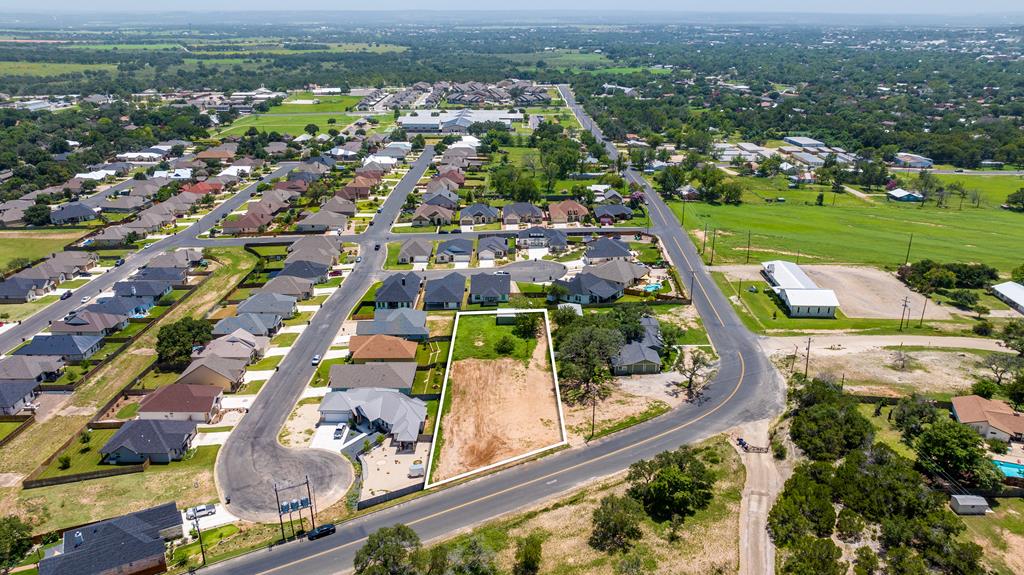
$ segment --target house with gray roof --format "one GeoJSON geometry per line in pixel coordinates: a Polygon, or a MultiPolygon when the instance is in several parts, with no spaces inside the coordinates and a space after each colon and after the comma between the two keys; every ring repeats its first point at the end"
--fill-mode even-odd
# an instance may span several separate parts
{"type": "Polygon", "coordinates": [[[197,359],[205,357],[219,357],[227,359],[243,360],[249,362],[255,361],[262,357],[269,347],[270,338],[262,336],[255,336],[239,328],[227,335],[219,337],[209,342],[199,350],[192,353],[192,359],[197,359]]]}
{"type": "Polygon", "coordinates": [[[106,462],[114,464],[140,464],[147,460],[153,463],[167,463],[180,460],[189,449],[196,434],[196,423],[189,421],[136,419],[126,422],[107,442],[99,451],[106,462]]]}
{"type": "Polygon", "coordinates": [[[165,252],[156,256],[147,263],[144,267],[163,268],[177,268],[186,269],[194,267],[202,262],[204,258],[201,250],[189,248],[180,250],[165,252]]]}
{"type": "Polygon", "coordinates": [[[236,307],[236,313],[241,314],[251,313],[258,314],[272,314],[280,316],[285,319],[289,319],[295,315],[297,311],[297,297],[271,293],[258,293],[251,296],[236,307]]]}
{"type": "Polygon", "coordinates": [[[619,204],[607,204],[595,206],[594,215],[596,220],[603,225],[610,225],[622,220],[627,220],[633,217],[633,210],[626,206],[619,204]]]}
{"type": "Polygon", "coordinates": [[[281,326],[282,322],[282,316],[271,313],[241,313],[237,315],[219,320],[213,329],[213,336],[227,335],[239,329],[244,330],[253,335],[269,337],[274,335],[281,326]]]}
{"type": "Polygon", "coordinates": [[[329,231],[344,231],[347,227],[348,221],[348,217],[339,213],[325,210],[321,210],[311,214],[296,222],[296,230],[300,232],[314,233],[317,232],[321,233],[329,231]]]}
{"type": "Polygon", "coordinates": [[[508,241],[505,237],[495,236],[488,236],[479,238],[477,248],[478,259],[483,260],[488,260],[505,259],[509,254],[508,241]]]}
{"type": "Polygon", "coordinates": [[[50,217],[52,223],[58,225],[63,225],[83,222],[98,219],[97,211],[93,208],[81,202],[69,202],[52,211],[50,217]]]}
{"type": "Polygon", "coordinates": [[[313,282],[307,279],[278,275],[270,280],[256,292],[259,293],[275,293],[294,296],[299,300],[305,300],[311,298],[313,294],[313,282]]]}
{"type": "Polygon", "coordinates": [[[489,224],[498,221],[501,217],[501,212],[498,208],[479,203],[475,203],[460,210],[459,217],[459,223],[462,225],[468,225],[489,224]]]}
{"type": "Polygon", "coordinates": [[[176,379],[175,383],[198,385],[210,385],[219,387],[228,392],[235,391],[241,384],[249,360],[242,358],[229,358],[210,355],[206,355],[192,361],[180,376],[176,379]]]}
{"type": "Polygon", "coordinates": [[[18,414],[24,407],[32,402],[36,396],[39,383],[32,381],[0,381],[0,415],[9,416],[18,414]]]}
{"type": "Polygon", "coordinates": [[[441,242],[438,246],[435,258],[436,263],[470,262],[472,258],[474,245],[472,240],[464,238],[454,238],[441,242]]]}
{"type": "Polygon", "coordinates": [[[31,356],[9,356],[0,360],[0,415],[14,415],[20,412],[23,408],[34,400],[40,384],[54,381],[60,377],[64,369],[64,363],[59,357],[31,356]]]}
{"type": "Polygon", "coordinates": [[[650,269],[646,266],[633,262],[617,259],[594,265],[583,266],[582,272],[589,273],[603,279],[629,287],[635,284],[649,275],[650,269]]]}
{"type": "Polygon", "coordinates": [[[16,274],[0,282],[0,303],[21,303],[33,301],[44,296],[55,288],[55,282],[47,278],[36,278],[26,277],[16,274]]]}
{"type": "Polygon", "coordinates": [[[454,272],[441,277],[428,280],[424,290],[424,309],[457,309],[461,307],[465,290],[466,281],[463,275],[454,272]]]}
{"type": "Polygon", "coordinates": [[[572,303],[585,304],[605,303],[617,300],[624,295],[624,285],[601,278],[591,273],[580,272],[569,280],[561,279],[555,280],[554,284],[565,288],[565,293],[559,296],[559,300],[572,303]]]}
{"type": "Polygon", "coordinates": [[[132,280],[117,282],[114,286],[114,292],[117,297],[132,298],[148,298],[153,301],[158,301],[172,292],[172,284],[168,281],[146,280],[132,280]]]}
{"type": "Polygon", "coordinates": [[[134,317],[142,317],[153,307],[154,303],[151,298],[136,298],[116,297],[102,298],[89,305],[78,309],[79,312],[89,311],[134,317]]]}
{"type": "Polygon", "coordinates": [[[155,281],[168,282],[174,285],[181,285],[187,283],[188,274],[187,270],[183,268],[173,267],[155,267],[151,265],[138,271],[131,279],[135,281],[155,281]]]}
{"type": "Polygon", "coordinates": [[[337,391],[365,388],[383,388],[394,389],[406,394],[410,393],[415,377],[417,364],[413,362],[371,362],[358,364],[336,364],[331,366],[329,374],[330,388],[337,391]]]}
{"type": "Polygon", "coordinates": [[[365,336],[376,335],[389,335],[417,341],[428,339],[429,331],[426,326],[426,312],[410,308],[382,309],[377,308],[374,312],[374,319],[356,322],[356,334],[365,336]]]}
{"type": "Polygon", "coordinates": [[[402,243],[399,250],[398,261],[400,264],[423,263],[427,263],[433,252],[433,241],[422,239],[411,239],[402,243]]]}
{"type": "Polygon", "coordinates": [[[504,205],[502,209],[502,220],[505,225],[534,224],[539,224],[543,222],[544,212],[540,208],[528,203],[521,202],[504,205]]]}
{"type": "Polygon", "coordinates": [[[13,355],[30,356],[54,356],[59,357],[66,362],[83,361],[88,359],[98,351],[102,344],[102,336],[91,335],[53,334],[55,335],[36,335],[30,342],[14,351],[13,355]]]}
{"type": "Polygon", "coordinates": [[[598,264],[610,261],[617,260],[628,261],[632,260],[633,256],[628,244],[620,240],[607,237],[602,237],[592,242],[591,242],[586,251],[584,259],[585,263],[589,265],[598,264]]]}
{"type": "Polygon", "coordinates": [[[149,199],[137,196],[122,196],[101,203],[101,212],[120,213],[131,213],[148,207],[153,204],[149,199]]]}
{"type": "Polygon", "coordinates": [[[658,320],[650,316],[643,316],[640,321],[643,330],[640,338],[626,343],[612,359],[612,366],[614,375],[650,374],[661,372],[661,354],[664,350],[664,345],[658,320]]]}
{"type": "Polygon", "coordinates": [[[375,293],[375,307],[381,309],[414,308],[418,298],[421,282],[420,276],[412,272],[407,273],[401,273],[389,276],[385,279],[375,293]]]}
{"type": "Polygon", "coordinates": [[[77,311],[66,319],[54,322],[50,325],[50,332],[55,334],[90,335],[106,336],[125,328],[128,324],[128,316],[88,311],[77,311]]]}
{"type": "Polygon", "coordinates": [[[285,267],[277,275],[282,276],[296,277],[309,280],[314,283],[321,283],[327,280],[331,267],[322,263],[304,259],[298,260],[299,259],[286,263],[285,267]]]}
{"type": "Polygon", "coordinates": [[[311,237],[304,237],[297,240],[287,247],[287,252],[290,254],[312,250],[333,254],[336,258],[341,252],[341,242],[336,238],[324,236],[313,236],[311,237]]]}
{"type": "Polygon", "coordinates": [[[321,417],[320,422],[326,424],[346,423],[355,419],[357,428],[380,432],[391,436],[393,443],[403,452],[414,451],[419,436],[422,432],[426,417],[426,404],[421,400],[409,397],[397,389],[379,388],[360,388],[346,391],[332,391],[325,396],[319,408],[321,417]]]}
{"type": "Polygon", "coordinates": [[[349,217],[353,217],[357,210],[355,203],[350,200],[335,196],[334,196],[321,206],[321,211],[326,211],[340,214],[349,217]]]}
{"type": "Polygon", "coordinates": [[[546,248],[550,251],[557,252],[564,251],[568,245],[568,237],[565,232],[559,229],[549,228],[535,226],[518,232],[516,241],[517,247],[522,249],[535,248],[546,248]]]}
{"type": "Polygon", "coordinates": [[[299,251],[294,251],[288,254],[284,261],[286,266],[294,262],[304,261],[314,263],[331,268],[337,263],[338,255],[331,252],[310,247],[299,251]]]}
{"type": "Polygon", "coordinates": [[[469,294],[471,303],[487,305],[495,305],[508,302],[510,294],[511,276],[507,274],[476,274],[471,277],[469,294]]]}
{"type": "Polygon", "coordinates": [[[435,191],[426,192],[423,196],[423,205],[439,206],[453,211],[458,209],[459,205],[459,197],[457,193],[443,189],[439,189],[435,191]]]}
{"type": "Polygon", "coordinates": [[[140,573],[160,573],[166,571],[166,542],[181,538],[183,534],[183,523],[175,502],[170,502],[151,508],[65,531],[62,540],[53,553],[40,562],[38,568],[40,575],[89,575],[113,573],[123,574],[140,573]]]}

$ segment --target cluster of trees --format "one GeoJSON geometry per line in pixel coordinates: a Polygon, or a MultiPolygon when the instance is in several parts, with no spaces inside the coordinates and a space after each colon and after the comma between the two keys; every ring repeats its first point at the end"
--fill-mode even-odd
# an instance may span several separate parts
{"type": "Polygon", "coordinates": [[[945,505],[945,494],[930,489],[921,471],[965,485],[988,489],[999,483],[1001,475],[985,454],[982,439],[974,430],[950,419],[931,403],[917,396],[904,399],[889,414],[894,426],[902,432],[903,440],[916,451],[918,466],[883,443],[871,444],[871,424],[865,418],[832,411],[838,426],[848,425],[857,430],[851,434],[822,424],[824,418],[815,416],[812,428],[797,420],[809,405],[851,406],[856,414],[855,405],[828,376],[804,383],[792,394],[797,411],[792,423],[791,439],[815,461],[798,466],[769,514],[769,532],[776,544],[787,551],[783,573],[846,573],[850,566],[840,560],[843,554],[830,538],[834,535],[849,543],[866,543],[856,549],[854,573],[867,575],[878,572],[880,558],[867,543],[876,532],[889,575],[923,574],[931,570],[943,573],[983,575],[986,571],[981,564],[981,548],[962,539],[965,526],[945,505]],[[812,433],[825,435],[824,439],[811,439],[812,433]]]}
{"type": "Polygon", "coordinates": [[[979,289],[986,288],[999,279],[998,270],[985,264],[952,262],[948,263],[941,263],[926,259],[903,266],[898,271],[898,277],[910,287],[922,293],[931,293],[954,289],[979,289]]]}
{"type": "Polygon", "coordinates": [[[654,178],[663,194],[670,197],[678,192],[682,188],[696,182],[696,189],[700,200],[710,203],[721,203],[738,205],[742,202],[743,188],[741,183],[728,177],[720,170],[709,164],[704,163],[697,165],[684,163],[668,166],[656,174],[654,178]]]}
{"type": "Polygon", "coordinates": [[[171,324],[161,327],[157,335],[156,351],[158,356],[157,361],[160,365],[170,369],[183,369],[190,363],[192,350],[197,346],[207,344],[212,338],[212,324],[204,319],[197,319],[186,317],[171,324]]]}

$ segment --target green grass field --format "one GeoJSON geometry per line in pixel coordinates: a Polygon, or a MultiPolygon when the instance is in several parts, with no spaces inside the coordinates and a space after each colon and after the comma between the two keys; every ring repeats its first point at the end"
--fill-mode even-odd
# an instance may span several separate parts
{"type": "MultiPolygon", "coordinates": [[[[322,133],[333,127],[340,129],[354,121],[357,117],[340,112],[336,114],[322,113],[303,113],[301,109],[298,113],[290,113],[286,115],[274,115],[258,114],[242,117],[218,133],[217,136],[236,135],[242,134],[252,127],[264,132],[272,132],[287,133],[296,137],[303,133],[306,125],[315,124],[322,133]],[[332,118],[336,120],[335,125],[327,122],[332,118]]],[[[288,105],[289,108],[304,107],[300,105],[288,105]]]]}
{"type": "MultiPolygon", "coordinates": [[[[969,175],[959,174],[953,175],[941,174],[935,176],[942,182],[946,184],[957,182],[961,183],[969,191],[976,190],[981,194],[982,206],[996,208],[1004,203],[1008,195],[1020,189],[1024,189],[1024,177],[1009,175],[969,175]]],[[[958,208],[960,203],[960,197],[952,197],[948,201],[953,208],[958,208]]],[[[970,205],[970,197],[963,202],[965,206],[970,205]]]]}
{"type": "Polygon", "coordinates": [[[452,361],[471,358],[480,359],[497,359],[501,357],[510,357],[527,361],[530,357],[537,344],[537,339],[523,339],[513,334],[513,325],[496,325],[496,315],[463,315],[459,317],[459,323],[453,345],[452,361]],[[505,336],[509,336],[515,343],[515,350],[507,356],[501,356],[494,349],[496,343],[505,336]]]}
{"type": "Polygon", "coordinates": [[[278,106],[271,107],[267,114],[294,114],[332,112],[344,113],[358,103],[361,98],[357,96],[316,96],[309,93],[299,93],[291,96],[278,106]],[[297,100],[319,100],[317,104],[299,104],[291,103],[297,100]]]}
{"type": "Polygon", "coordinates": [[[384,269],[391,270],[405,270],[412,269],[412,264],[404,264],[398,263],[399,252],[401,248],[401,242],[389,242],[387,245],[387,257],[384,265],[384,269]]]}
{"type": "Polygon", "coordinates": [[[88,71],[116,71],[116,66],[112,64],[88,64],[45,62],[11,61],[2,61],[0,65],[0,75],[7,76],[54,76],[72,73],[80,73],[88,71]]]}
{"type": "Polygon", "coordinates": [[[0,231],[0,269],[6,269],[15,260],[21,258],[33,261],[63,250],[65,246],[76,241],[91,231],[87,228],[30,228],[0,231]]]}
{"type": "MultiPolygon", "coordinates": [[[[931,204],[921,207],[888,203],[883,199],[871,204],[848,194],[833,195],[826,191],[823,206],[815,206],[818,189],[788,190],[782,179],[741,178],[746,189],[743,205],[734,206],[688,203],[685,207],[685,224],[700,249],[703,229],[718,230],[715,246],[715,263],[746,263],[747,232],[750,232],[751,262],[780,257],[796,259],[803,263],[848,263],[874,265],[891,269],[904,263],[911,234],[913,238],[910,255],[911,261],[927,258],[943,261],[982,262],[1006,271],[1020,264],[1019,247],[1024,240],[1024,215],[993,208],[938,208],[931,204]],[[765,201],[780,197],[787,198],[785,203],[765,201]]],[[[682,202],[671,202],[670,206],[679,220],[684,209],[682,202]]],[[[710,261],[712,242],[709,236],[705,252],[705,261],[710,261]]]]}
{"type": "Polygon", "coordinates": [[[13,421],[11,422],[0,422],[0,440],[1,440],[9,435],[23,423],[21,422],[13,421]]]}

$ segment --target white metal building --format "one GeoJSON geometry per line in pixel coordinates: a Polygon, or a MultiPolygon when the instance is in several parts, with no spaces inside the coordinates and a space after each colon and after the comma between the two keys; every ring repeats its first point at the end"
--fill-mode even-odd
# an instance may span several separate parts
{"type": "Polygon", "coordinates": [[[1024,314],[1024,285],[1010,281],[992,286],[993,293],[1001,300],[1020,313],[1024,314]]]}
{"type": "Polygon", "coordinates": [[[824,318],[833,317],[840,304],[833,290],[820,288],[798,265],[792,262],[780,260],[762,262],[762,273],[772,286],[775,292],[787,307],[789,317],[819,317],[824,318]]]}

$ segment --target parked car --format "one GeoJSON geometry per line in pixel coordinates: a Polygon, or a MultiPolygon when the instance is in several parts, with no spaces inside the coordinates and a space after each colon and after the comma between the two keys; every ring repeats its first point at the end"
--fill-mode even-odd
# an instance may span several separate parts
{"type": "Polygon", "coordinates": [[[126,261],[122,258],[120,258],[115,261],[115,267],[123,265],[125,262],[126,261]]]}
{"type": "Polygon", "coordinates": [[[343,438],[348,425],[344,424],[338,424],[335,429],[333,433],[333,437],[335,440],[339,440],[343,438]]]}
{"type": "Polygon", "coordinates": [[[72,295],[72,291],[64,291],[60,296],[60,300],[64,300],[69,299],[72,295]]]}
{"type": "Polygon", "coordinates": [[[84,296],[83,295],[80,301],[82,302],[80,303],[87,303],[91,298],[91,296],[87,295],[84,296]]]}
{"type": "Polygon", "coordinates": [[[377,251],[379,251],[381,246],[379,245],[381,244],[375,244],[374,250],[377,251]]]}
{"type": "Polygon", "coordinates": [[[320,363],[322,359],[321,355],[317,354],[318,355],[314,355],[311,359],[311,365],[315,366],[320,364],[320,363]]]}
{"type": "Polygon", "coordinates": [[[360,256],[358,256],[355,261],[357,263],[361,263],[362,259],[362,257],[360,256]]]}
{"type": "Polygon", "coordinates": [[[461,234],[462,232],[461,228],[452,229],[450,233],[455,234],[461,234]]]}
{"type": "Polygon", "coordinates": [[[191,520],[198,518],[214,515],[216,512],[216,507],[210,503],[205,505],[201,505],[191,508],[186,511],[186,519],[191,520]]]}
{"type": "Polygon", "coordinates": [[[334,524],[327,523],[319,526],[309,531],[307,537],[309,541],[313,541],[322,537],[336,533],[336,528],[334,524]]]}

